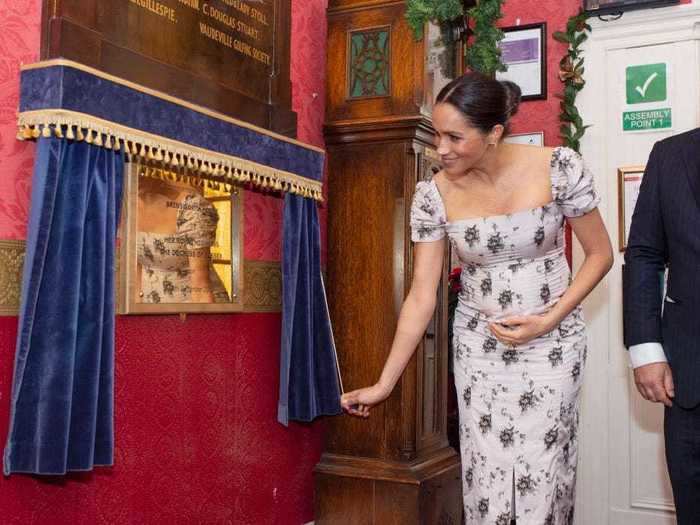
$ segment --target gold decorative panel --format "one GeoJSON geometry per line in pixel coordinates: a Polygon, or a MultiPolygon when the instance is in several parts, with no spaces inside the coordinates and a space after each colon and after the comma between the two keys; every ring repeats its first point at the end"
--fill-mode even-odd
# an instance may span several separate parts
{"type": "Polygon", "coordinates": [[[282,275],[280,263],[275,262],[244,260],[244,310],[252,312],[277,312],[281,311],[282,299],[282,275]]]}
{"type": "Polygon", "coordinates": [[[25,240],[0,240],[0,315],[6,315],[13,316],[18,314],[19,308],[21,290],[22,270],[24,261],[25,247],[25,240]]]}

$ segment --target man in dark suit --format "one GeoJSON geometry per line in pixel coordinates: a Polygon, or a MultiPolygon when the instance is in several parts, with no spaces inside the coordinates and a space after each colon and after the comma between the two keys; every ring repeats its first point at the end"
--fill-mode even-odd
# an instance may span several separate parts
{"type": "Polygon", "coordinates": [[[653,148],[646,169],[632,221],[625,258],[624,285],[624,318],[625,344],[629,349],[637,388],[642,396],[649,401],[662,403],[666,406],[664,429],[667,460],[674,496],[679,525],[700,525],[700,128],[658,142],[653,148]],[[668,267],[666,294],[662,299],[663,271],[668,267]]]}

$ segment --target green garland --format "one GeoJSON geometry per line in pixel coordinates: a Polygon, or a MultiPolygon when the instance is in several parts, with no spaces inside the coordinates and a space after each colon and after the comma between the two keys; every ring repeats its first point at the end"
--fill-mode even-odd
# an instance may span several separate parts
{"type": "Polygon", "coordinates": [[[454,20],[465,15],[461,0],[406,0],[407,8],[405,15],[410,26],[413,29],[416,40],[422,39],[425,24],[430,21],[434,21],[438,23],[454,20]]]}
{"type": "Polygon", "coordinates": [[[474,42],[467,48],[466,59],[466,65],[473,71],[477,71],[487,75],[494,76],[497,71],[507,71],[506,67],[501,60],[501,52],[498,44],[506,35],[496,26],[496,22],[503,17],[502,8],[505,0],[480,0],[477,5],[468,11],[468,16],[474,20],[474,42]]]}
{"type": "Polygon", "coordinates": [[[578,152],[580,151],[580,141],[589,125],[584,125],[582,118],[575,104],[576,98],[585,85],[583,77],[584,69],[584,60],[580,47],[587,39],[591,28],[587,21],[588,16],[582,11],[569,18],[565,32],[559,31],[553,33],[554,40],[568,44],[568,50],[560,62],[559,78],[565,85],[563,95],[556,95],[561,98],[559,119],[561,123],[560,128],[560,136],[563,140],[564,144],[578,152]]]}
{"type": "MultiPolygon", "coordinates": [[[[494,76],[497,71],[505,71],[506,67],[501,60],[501,52],[498,46],[499,41],[504,38],[504,34],[495,24],[502,16],[502,6],[506,0],[479,0],[477,5],[468,10],[468,17],[474,20],[474,42],[466,49],[466,64],[471,70],[480,72],[487,75],[494,76]]],[[[406,0],[407,9],[405,16],[417,40],[422,39],[425,24],[430,21],[441,23],[455,20],[465,15],[462,0],[406,0]]]]}

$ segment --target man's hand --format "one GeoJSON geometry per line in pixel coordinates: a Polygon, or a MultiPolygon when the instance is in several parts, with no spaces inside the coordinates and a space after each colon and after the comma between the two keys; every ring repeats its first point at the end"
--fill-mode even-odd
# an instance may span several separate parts
{"type": "Polygon", "coordinates": [[[634,369],[634,375],[636,387],[644,399],[654,402],[660,402],[669,407],[672,407],[672,399],[675,394],[671,370],[668,364],[664,362],[646,364],[634,369]]]}

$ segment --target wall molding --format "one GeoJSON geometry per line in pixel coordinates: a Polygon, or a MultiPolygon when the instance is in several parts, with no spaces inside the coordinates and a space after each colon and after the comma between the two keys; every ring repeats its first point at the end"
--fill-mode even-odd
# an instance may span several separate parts
{"type": "MultiPolygon", "coordinates": [[[[280,263],[276,261],[246,260],[244,262],[244,312],[280,312],[282,303],[282,275],[280,263]]],[[[0,240],[0,316],[17,316],[19,312],[22,276],[26,244],[25,240],[0,240]]]]}
{"type": "Polygon", "coordinates": [[[5,316],[13,316],[18,315],[21,291],[22,269],[23,269],[25,250],[25,240],[0,240],[0,315],[5,316]]]}

